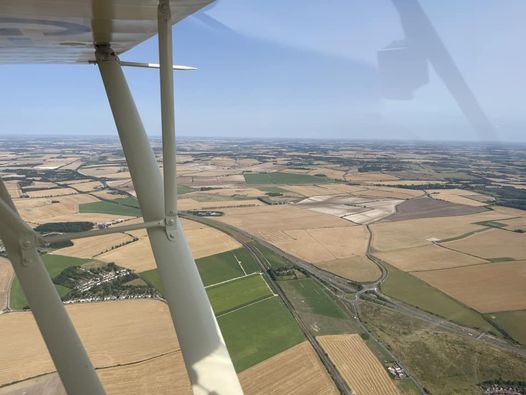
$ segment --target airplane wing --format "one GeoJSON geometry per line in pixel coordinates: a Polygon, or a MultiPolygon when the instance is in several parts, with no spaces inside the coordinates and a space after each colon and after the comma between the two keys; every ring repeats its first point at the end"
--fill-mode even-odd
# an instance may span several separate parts
{"type": "MultiPolygon", "coordinates": [[[[110,44],[117,54],[121,54],[157,33],[157,12],[158,0],[0,0],[0,63],[28,64],[33,63],[87,63],[95,60],[95,44],[110,44]]],[[[176,23],[212,2],[214,0],[171,0],[172,24],[176,23]]]]}

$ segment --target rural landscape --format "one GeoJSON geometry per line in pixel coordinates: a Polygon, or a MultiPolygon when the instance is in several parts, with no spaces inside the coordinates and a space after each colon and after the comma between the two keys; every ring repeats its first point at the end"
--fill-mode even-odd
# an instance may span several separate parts
{"type": "MultiPolygon", "coordinates": [[[[526,145],[517,144],[290,140],[181,138],[177,143],[178,211],[194,258],[245,394],[524,394],[526,390],[526,145]]],[[[108,394],[190,394],[191,389],[146,230],[136,230],[71,241],[52,241],[58,235],[142,222],[142,214],[118,139],[109,137],[11,138],[0,138],[0,173],[21,217],[49,242],[40,249],[45,265],[71,317],[108,394]]],[[[34,320],[23,291],[0,242],[0,395],[66,394],[34,320]]],[[[159,167],[163,167],[160,139],[151,139],[159,167]]]]}

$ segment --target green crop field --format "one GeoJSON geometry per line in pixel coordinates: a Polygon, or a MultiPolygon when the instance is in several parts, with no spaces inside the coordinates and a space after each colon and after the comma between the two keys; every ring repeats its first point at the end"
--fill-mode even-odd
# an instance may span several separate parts
{"type": "Polygon", "coordinates": [[[205,286],[210,285],[229,280],[233,278],[244,276],[244,273],[231,251],[218,254],[196,260],[197,266],[203,282],[205,286]]]}
{"type": "MultiPolygon", "coordinates": [[[[115,201],[102,201],[89,203],[79,204],[79,213],[93,213],[110,214],[122,216],[138,217],[142,216],[141,210],[137,207],[131,205],[125,205],[118,202],[119,200],[123,200],[128,201],[128,199],[134,199],[132,198],[127,198],[123,199],[118,199],[115,201]]],[[[133,202],[130,200],[131,204],[133,202]]]]}
{"type": "Polygon", "coordinates": [[[291,280],[282,282],[283,287],[290,288],[297,294],[296,298],[303,300],[305,305],[308,305],[312,313],[327,316],[338,318],[346,318],[345,314],[335,302],[324,287],[317,281],[311,278],[305,278],[303,279],[291,280]]]}
{"type": "MultiPolygon", "coordinates": [[[[205,286],[209,286],[238,277],[243,277],[245,273],[251,274],[259,271],[259,267],[252,256],[249,251],[244,248],[234,250],[198,259],[196,262],[201,278],[205,286]],[[244,273],[236,258],[240,261],[245,271],[244,273]]],[[[163,293],[157,269],[153,269],[138,274],[142,278],[155,288],[162,294],[163,293]]]]}
{"type": "Polygon", "coordinates": [[[206,289],[209,298],[214,311],[217,316],[273,295],[267,284],[260,274],[253,275],[234,280],[230,282],[215,286],[210,287],[206,289]]]}
{"type": "Polygon", "coordinates": [[[486,315],[490,321],[496,322],[497,326],[505,331],[508,335],[521,344],[526,345],[526,310],[518,310],[514,311],[511,311],[492,313],[486,315]]]}
{"type": "Polygon", "coordinates": [[[303,341],[304,337],[292,316],[283,303],[278,297],[273,297],[218,317],[219,324],[230,354],[233,360],[236,371],[240,372],[303,341]]]}
{"type": "Polygon", "coordinates": [[[234,257],[238,260],[246,273],[249,274],[260,272],[260,268],[258,264],[250,251],[243,247],[239,249],[230,251],[234,257]]]}
{"type": "Polygon", "coordinates": [[[266,260],[273,269],[289,268],[293,266],[291,263],[270,249],[266,247],[255,241],[251,241],[250,244],[260,252],[263,256],[262,258],[266,260]]]}
{"type": "Polygon", "coordinates": [[[359,333],[360,329],[356,325],[338,304],[328,291],[316,280],[311,278],[303,278],[303,279],[279,281],[279,285],[285,293],[297,312],[310,330],[313,335],[329,335],[347,333],[359,333]]]}
{"type": "MultiPolygon", "coordinates": [[[[53,278],[59,274],[68,267],[73,266],[78,266],[90,260],[84,259],[64,256],[51,254],[42,255],[42,259],[47,270],[52,278],[53,278]]],[[[17,278],[14,278],[10,292],[10,305],[11,309],[20,310],[29,304],[28,303],[21,286],[17,278]]],[[[61,297],[67,294],[71,289],[59,285],[55,285],[61,297]]]]}
{"type": "Polygon", "coordinates": [[[385,281],[381,286],[382,291],[389,296],[400,300],[406,303],[447,319],[458,323],[462,325],[487,331],[494,333],[498,333],[496,329],[484,319],[482,315],[450,297],[437,289],[432,287],[423,281],[409,274],[396,269],[391,266],[387,265],[389,274],[385,281]]]}
{"type": "Polygon", "coordinates": [[[160,277],[158,271],[158,269],[153,269],[151,270],[146,271],[139,273],[138,272],[139,277],[143,279],[146,282],[153,287],[162,295],[164,295],[164,291],[161,282],[160,277]]]}
{"type": "Polygon", "coordinates": [[[247,173],[243,174],[247,184],[287,184],[291,185],[312,184],[317,184],[330,182],[330,179],[325,177],[308,175],[306,174],[300,174],[277,172],[271,173],[247,173]]]}

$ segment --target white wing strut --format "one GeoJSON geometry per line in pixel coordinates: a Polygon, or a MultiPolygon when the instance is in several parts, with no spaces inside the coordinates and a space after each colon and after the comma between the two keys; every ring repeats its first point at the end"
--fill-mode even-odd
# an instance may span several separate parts
{"type": "Polygon", "coordinates": [[[10,260],[31,308],[35,319],[65,388],[68,394],[91,395],[105,395],[104,390],[58,294],[56,289],[42,261],[37,248],[40,243],[39,237],[22,219],[19,215],[2,180],[0,178],[0,235],[4,243],[10,260]]]}
{"type": "Polygon", "coordinates": [[[175,142],[171,26],[169,14],[169,3],[162,0],[159,9],[159,39],[163,140],[164,186],[160,171],[117,57],[108,45],[97,47],[97,61],[116,124],[134,186],[145,221],[154,221],[164,218],[165,228],[148,228],[148,234],[174,325],[176,329],[186,367],[191,381],[194,394],[243,394],[242,389],[214,315],[177,215],[175,171],[175,142]]]}

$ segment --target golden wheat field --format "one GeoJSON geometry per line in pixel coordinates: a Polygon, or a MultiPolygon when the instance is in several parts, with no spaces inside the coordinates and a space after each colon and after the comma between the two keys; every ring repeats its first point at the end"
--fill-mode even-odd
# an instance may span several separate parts
{"type": "Polygon", "coordinates": [[[354,393],[362,395],[397,395],[399,392],[393,381],[389,376],[386,370],[370,350],[360,336],[356,334],[351,334],[347,335],[333,335],[316,337],[329,357],[354,393]]]}
{"type": "Polygon", "coordinates": [[[133,241],[135,237],[122,233],[115,233],[117,234],[112,234],[95,237],[73,240],[74,245],[69,247],[63,248],[55,251],[56,254],[84,258],[91,258],[116,248],[122,248],[123,245],[133,241]]]}
{"type": "MultiPolygon", "coordinates": [[[[67,310],[87,350],[91,360],[96,367],[109,367],[132,362],[137,362],[179,349],[177,338],[170,319],[167,305],[163,302],[151,300],[127,300],[123,301],[68,305],[67,310]]],[[[25,379],[55,370],[31,312],[21,312],[0,315],[0,333],[2,333],[2,347],[0,353],[0,386],[7,383],[25,379]]]]}
{"type": "Polygon", "coordinates": [[[492,229],[487,231],[479,233],[458,240],[442,243],[449,248],[469,254],[485,258],[499,258],[526,259],[526,233],[518,233],[510,231],[498,229],[492,229]]]}
{"type": "Polygon", "coordinates": [[[416,247],[406,248],[375,253],[375,256],[403,271],[420,271],[441,269],[487,263],[487,261],[471,256],[457,252],[433,244],[416,247]]]}
{"type": "MultiPolygon", "coordinates": [[[[204,257],[240,248],[241,244],[229,236],[222,232],[205,225],[200,224],[196,222],[182,219],[182,222],[186,237],[195,260],[204,257]]],[[[119,266],[125,267],[140,272],[156,268],[155,262],[148,238],[145,230],[128,232],[138,238],[138,240],[98,256],[97,259],[107,262],[113,262],[119,266]]]]}
{"type": "Polygon", "coordinates": [[[239,377],[244,391],[246,395],[286,394],[291,395],[326,395],[339,393],[314,351],[309,343],[305,341],[266,360],[240,373],[239,377]]]}
{"type": "Polygon", "coordinates": [[[526,261],[491,263],[473,266],[469,266],[440,270],[412,273],[417,277],[467,305],[483,313],[526,309],[526,261]]]}

